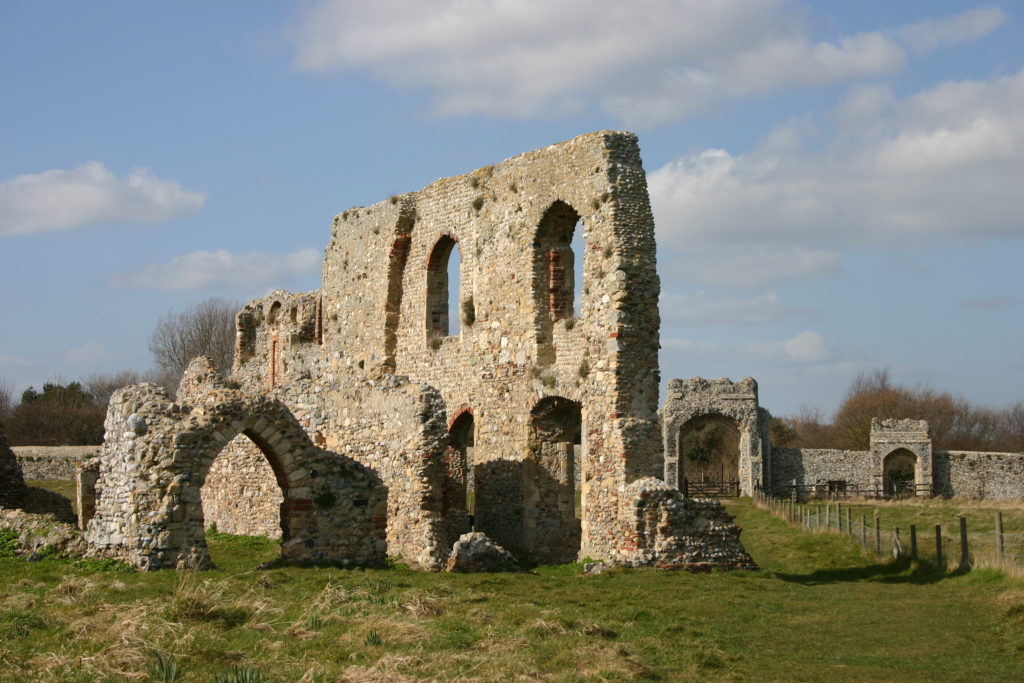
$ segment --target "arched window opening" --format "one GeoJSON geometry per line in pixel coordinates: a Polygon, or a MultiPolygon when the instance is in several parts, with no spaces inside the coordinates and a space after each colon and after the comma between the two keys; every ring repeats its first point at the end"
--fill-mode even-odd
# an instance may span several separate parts
{"type": "MultiPolygon", "coordinates": [[[[385,305],[384,358],[384,364],[394,370],[396,361],[396,355],[403,294],[403,284],[404,272],[411,245],[411,236],[407,231],[398,235],[393,243],[389,257],[388,276],[388,286],[385,305]]],[[[412,227],[410,222],[408,229],[412,227]]]]}
{"type": "Polygon", "coordinates": [[[269,358],[268,359],[269,370],[268,375],[271,387],[276,387],[280,380],[280,355],[281,351],[279,339],[280,339],[280,314],[282,307],[281,302],[274,302],[269,311],[267,319],[269,328],[268,351],[269,358]]]}
{"type": "Polygon", "coordinates": [[[883,484],[885,494],[894,496],[913,495],[916,491],[916,468],[917,458],[914,453],[906,449],[901,448],[894,451],[886,456],[883,463],[883,484]]]}
{"type": "Polygon", "coordinates": [[[693,489],[707,488],[706,495],[719,495],[716,490],[738,484],[741,434],[734,420],[717,415],[707,415],[693,418],[680,428],[678,448],[681,479],[685,478],[693,496],[702,492],[693,489]]]}
{"type": "Polygon", "coordinates": [[[461,255],[456,241],[448,236],[443,236],[436,243],[428,260],[427,287],[427,325],[428,337],[434,338],[454,335],[459,333],[458,319],[460,306],[461,255]]]}
{"type": "MultiPolygon", "coordinates": [[[[200,494],[207,544],[214,564],[231,556],[232,550],[239,542],[229,536],[262,537],[266,539],[266,552],[270,560],[280,552],[275,541],[282,538],[281,506],[285,498],[277,477],[266,456],[256,444],[244,434],[239,434],[225,446],[215,458],[206,475],[200,494]]],[[[245,541],[250,547],[260,541],[245,541]]]]}
{"type": "Polygon", "coordinates": [[[582,314],[584,261],[585,249],[583,229],[582,224],[578,221],[574,228],[569,250],[573,253],[573,268],[571,273],[572,281],[572,317],[579,318],[582,314]]]}
{"type": "Polygon", "coordinates": [[[580,314],[583,294],[583,265],[585,250],[584,231],[579,214],[565,202],[556,201],[545,212],[538,226],[533,248],[533,287],[537,324],[538,364],[549,364],[555,361],[554,334],[554,324],[560,321],[573,319],[580,314]]]}
{"type": "Polygon", "coordinates": [[[574,317],[577,279],[582,281],[582,271],[577,278],[575,251],[582,253],[582,228],[579,215],[570,205],[557,200],[545,213],[538,227],[535,249],[542,272],[537,273],[539,303],[552,322],[574,317]]]}

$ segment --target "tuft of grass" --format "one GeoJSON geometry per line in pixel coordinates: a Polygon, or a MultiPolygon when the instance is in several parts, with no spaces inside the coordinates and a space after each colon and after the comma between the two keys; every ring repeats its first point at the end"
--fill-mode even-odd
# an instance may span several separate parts
{"type": "Polygon", "coordinates": [[[161,650],[155,650],[151,653],[153,661],[149,669],[150,679],[156,681],[163,683],[172,683],[180,679],[182,675],[173,656],[161,650]]]}

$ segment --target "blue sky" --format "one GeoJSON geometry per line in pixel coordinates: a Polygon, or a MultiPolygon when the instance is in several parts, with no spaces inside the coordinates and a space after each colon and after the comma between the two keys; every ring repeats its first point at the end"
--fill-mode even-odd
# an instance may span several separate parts
{"type": "Polygon", "coordinates": [[[274,288],[315,289],[333,214],[592,130],[626,129],[638,132],[655,214],[663,288],[662,377],[757,377],[764,405],[779,415],[810,405],[832,412],[855,374],[885,367],[901,383],[926,383],[993,407],[1024,399],[1024,70],[1024,6],[1018,3],[736,0],[565,0],[314,2],[62,2],[6,0],[0,6],[0,286],[6,294],[0,325],[0,380],[17,390],[52,379],[149,366],[148,338],[159,316],[214,295],[245,302],[274,288]]]}

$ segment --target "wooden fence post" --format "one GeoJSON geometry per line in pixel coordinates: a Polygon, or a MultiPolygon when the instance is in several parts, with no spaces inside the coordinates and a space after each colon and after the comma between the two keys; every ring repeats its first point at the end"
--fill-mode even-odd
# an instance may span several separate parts
{"type": "Polygon", "coordinates": [[[1001,511],[996,511],[996,537],[997,553],[1000,560],[1003,560],[1005,555],[1005,543],[1004,534],[1003,519],[1001,511]]]}
{"type": "Polygon", "coordinates": [[[899,526],[893,527],[893,553],[894,559],[898,559],[903,555],[900,533],[901,535],[899,526]]]}
{"type": "Polygon", "coordinates": [[[867,533],[867,518],[866,514],[862,514],[861,537],[861,544],[864,548],[868,548],[867,533]]]}
{"type": "Polygon", "coordinates": [[[940,571],[945,571],[945,566],[942,553],[942,529],[940,523],[935,526],[936,552],[936,562],[940,571]]]}
{"type": "Polygon", "coordinates": [[[828,531],[830,530],[830,524],[831,502],[826,500],[825,513],[825,530],[828,531]]]}
{"type": "Polygon", "coordinates": [[[875,551],[876,555],[881,556],[881,531],[880,516],[877,511],[874,519],[875,523],[874,527],[875,537],[875,551]]]}
{"type": "Polygon", "coordinates": [[[853,535],[852,522],[852,513],[849,505],[846,510],[846,525],[848,535],[853,535]]]}
{"type": "Polygon", "coordinates": [[[918,558],[917,548],[917,544],[916,525],[910,525],[910,555],[911,559],[916,561],[918,558]]]}
{"type": "Polygon", "coordinates": [[[837,531],[842,534],[843,531],[843,522],[842,507],[841,503],[837,503],[836,518],[837,516],[837,531]]]}
{"type": "Polygon", "coordinates": [[[969,550],[968,545],[967,522],[966,517],[960,515],[959,520],[960,531],[961,551],[960,569],[965,570],[969,569],[969,550]]]}

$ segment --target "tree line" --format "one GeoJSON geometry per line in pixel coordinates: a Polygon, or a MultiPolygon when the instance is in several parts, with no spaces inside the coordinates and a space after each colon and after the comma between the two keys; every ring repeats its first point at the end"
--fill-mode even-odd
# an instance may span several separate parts
{"type": "Polygon", "coordinates": [[[11,445],[62,446],[67,445],[97,445],[103,442],[105,416],[111,395],[120,387],[143,382],[153,382],[165,387],[172,396],[190,360],[199,355],[209,355],[218,369],[226,374],[230,372],[233,359],[235,332],[235,314],[241,305],[213,297],[179,313],[169,312],[158,320],[151,337],[149,347],[153,357],[154,368],[143,372],[132,370],[94,374],[77,381],[55,379],[43,384],[39,391],[33,385],[26,389],[17,400],[10,384],[0,379],[0,421],[5,424],[7,438],[11,445]]]}
{"type": "Polygon", "coordinates": [[[1024,452],[1024,400],[1003,408],[991,408],[974,405],[964,398],[936,390],[928,386],[908,387],[893,383],[887,370],[881,370],[860,375],[853,380],[841,404],[830,421],[825,420],[819,408],[803,408],[797,416],[783,418],[779,429],[787,434],[786,444],[775,443],[773,428],[773,445],[854,450],[869,449],[870,424],[872,417],[928,420],[934,449],[941,450],[1024,452]]]}
{"type": "MultiPolygon", "coordinates": [[[[145,372],[132,370],[92,375],[80,381],[53,380],[44,384],[40,390],[29,386],[16,401],[10,386],[0,379],[0,420],[6,424],[7,437],[13,445],[90,445],[102,443],[104,418],[110,397],[117,388],[149,380],[165,387],[172,395],[192,357],[209,355],[218,369],[229,374],[234,356],[236,303],[213,297],[179,313],[170,312],[159,318],[149,342],[155,368],[145,372]]],[[[895,384],[886,370],[856,376],[831,420],[827,420],[819,408],[804,408],[795,416],[770,418],[771,436],[774,447],[800,447],[866,450],[869,446],[870,422],[873,417],[923,419],[929,421],[934,447],[941,450],[962,450],[1024,452],[1024,400],[1002,409],[979,407],[962,398],[924,386],[914,388],[895,384]]],[[[732,431],[712,423],[685,436],[685,450],[696,464],[711,466],[735,448],[732,431]]]]}

